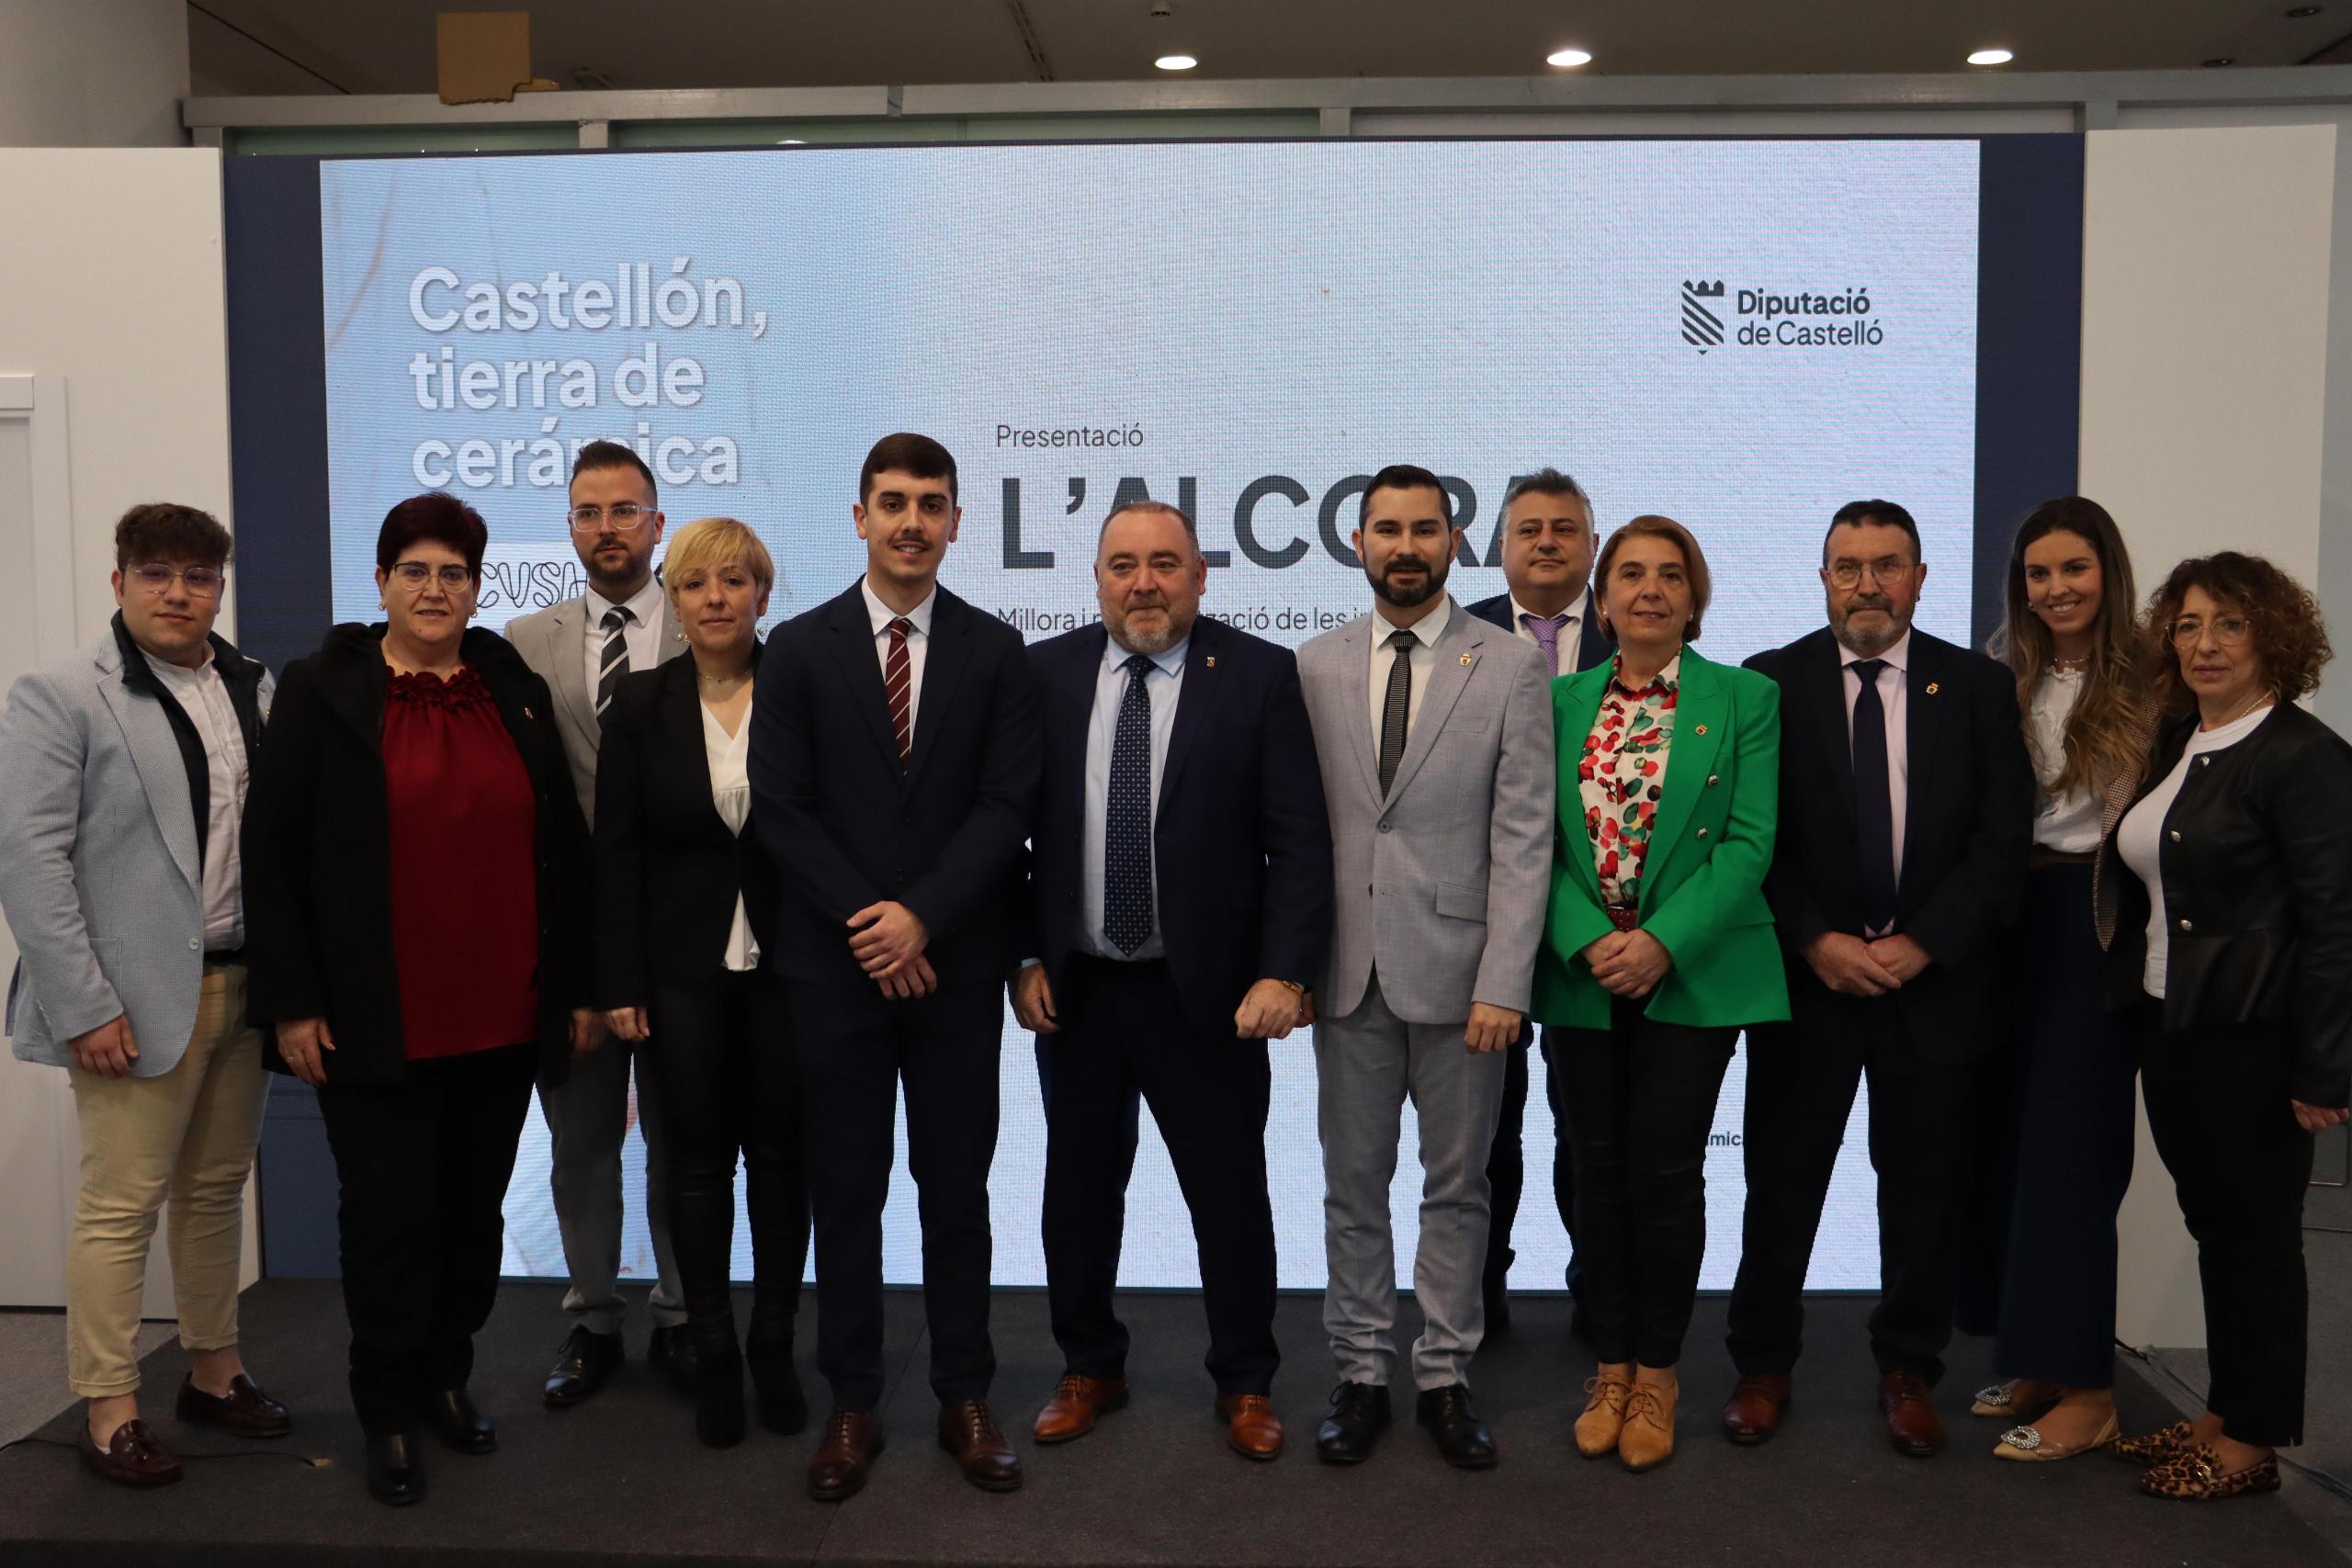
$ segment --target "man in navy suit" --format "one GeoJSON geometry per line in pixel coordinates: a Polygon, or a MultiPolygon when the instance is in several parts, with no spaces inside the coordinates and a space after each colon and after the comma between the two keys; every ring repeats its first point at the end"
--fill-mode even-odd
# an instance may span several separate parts
{"type": "Polygon", "coordinates": [[[1332,910],[1332,852],[1318,763],[1293,653],[1197,613],[1207,573],[1192,519],[1174,506],[1142,501],[1105,520],[1094,569],[1102,620],[1030,649],[1044,708],[1044,776],[1032,838],[1030,954],[1011,986],[1016,1016],[1035,1032],[1049,1135],[1043,1222],[1052,1323],[1066,1371],[1033,1430],[1041,1444],[1080,1438],[1125,1400],[1128,1334],[1113,1309],[1127,1185],[1138,1145],[1138,1100],[1148,1100],[1193,1216],[1210,1332],[1207,1363],[1230,1447],[1250,1459],[1276,1458],[1283,1432],[1268,1397],[1279,1357],[1272,1328],[1277,1265],[1263,1142],[1270,1099],[1269,1038],[1283,1039],[1301,1022],[1306,989],[1327,961],[1332,910]]]}
{"type": "MultiPolygon", "coordinates": [[[[1613,657],[1614,643],[1595,612],[1589,581],[1596,550],[1590,498],[1576,479],[1552,467],[1514,481],[1504,500],[1502,539],[1507,592],[1467,605],[1469,613],[1537,645],[1555,677],[1590,668],[1613,657]]],[[[1491,1224],[1483,1285],[1487,1338],[1494,1338],[1510,1328],[1507,1280],[1515,1254],[1510,1242],[1525,1176],[1521,1131],[1530,1087],[1526,1048],[1537,1031],[1527,1023],[1510,1055],[1500,1117],[1487,1171],[1491,1195],[1491,1224]]],[[[1555,1119],[1554,1187],[1558,1212],[1574,1245],[1574,1169],[1546,1039],[1547,1096],[1555,1119]]],[[[1572,1257],[1565,1281],[1574,1292],[1578,1275],[1572,1257]]]]}

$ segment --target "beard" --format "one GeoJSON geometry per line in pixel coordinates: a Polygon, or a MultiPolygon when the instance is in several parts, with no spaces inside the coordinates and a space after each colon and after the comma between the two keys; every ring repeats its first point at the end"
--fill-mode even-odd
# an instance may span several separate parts
{"type": "Polygon", "coordinates": [[[1849,649],[1866,658],[1875,657],[1896,644],[1910,629],[1909,613],[1897,611],[1885,595],[1872,595],[1860,598],[1832,615],[1832,631],[1838,641],[1849,649]],[[1852,623],[1856,614],[1874,609],[1888,616],[1884,628],[1857,626],[1852,623]]]}
{"type": "Polygon", "coordinates": [[[1400,585],[1389,580],[1388,572],[1394,570],[1394,558],[1386,570],[1375,574],[1367,567],[1366,574],[1375,596],[1385,603],[1400,609],[1417,608],[1443,590],[1452,561],[1450,552],[1444,552],[1435,563],[1423,563],[1428,569],[1418,584],[1400,585]]]}
{"type": "Polygon", "coordinates": [[[617,568],[608,567],[602,558],[607,541],[600,539],[585,558],[584,564],[586,575],[591,584],[598,587],[628,585],[636,580],[643,570],[642,562],[625,541],[615,541],[625,553],[625,562],[617,568]]]}
{"type": "Polygon", "coordinates": [[[1122,649],[1154,657],[1165,652],[1188,637],[1193,622],[1191,616],[1180,620],[1171,607],[1162,604],[1125,607],[1114,613],[1105,607],[1104,621],[1110,636],[1122,649]],[[1159,621],[1147,632],[1137,626],[1135,617],[1154,610],[1161,612],[1159,621]]]}

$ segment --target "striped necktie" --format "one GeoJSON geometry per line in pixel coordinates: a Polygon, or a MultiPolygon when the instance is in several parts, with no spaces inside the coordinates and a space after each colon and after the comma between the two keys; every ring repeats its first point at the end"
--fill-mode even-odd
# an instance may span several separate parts
{"type": "Polygon", "coordinates": [[[912,628],[908,617],[895,617],[888,624],[890,636],[885,666],[886,692],[902,769],[907,765],[911,747],[911,683],[908,636],[912,628]]]}
{"type": "Polygon", "coordinates": [[[630,663],[626,634],[632,618],[630,612],[624,606],[606,610],[600,624],[605,634],[600,662],[600,672],[594,703],[595,713],[600,717],[612,700],[620,679],[629,672],[630,663]]]}

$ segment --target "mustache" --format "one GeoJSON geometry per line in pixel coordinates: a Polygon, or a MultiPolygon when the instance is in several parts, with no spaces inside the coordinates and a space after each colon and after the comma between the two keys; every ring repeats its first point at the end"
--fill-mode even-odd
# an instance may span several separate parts
{"type": "Polygon", "coordinates": [[[1860,595],[1849,602],[1846,612],[1849,615],[1859,610],[1874,609],[1891,613],[1893,608],[1891,599],[1883,594],[1860,595]]]}

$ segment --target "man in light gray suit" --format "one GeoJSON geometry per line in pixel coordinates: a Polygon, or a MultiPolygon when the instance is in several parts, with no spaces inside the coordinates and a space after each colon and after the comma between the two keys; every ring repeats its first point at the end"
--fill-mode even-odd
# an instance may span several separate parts
{"type": "MultiPolygon", "coordinates": [[[[580,450],[570,483],[568,518],[588,583],[583,595],[511,621],[504,634],[550,686],[558,724],[583,812],[593,827],[601,715],[621,676],[675,658],[687,645],[650,567],[664,526],[651,471],[633,449],[600,440],[580,450]]],[[[593,1050],[575,1057],[560,1084],[540,1086],[541,1107],[551,1134],[551,1186],[571,1280],[562,1305],[573,1323],[545,1382],[544,1399],[550,1407],[572,1406],[593,1395],[622,1358],[624,1303],[617,1287],[622,1224],[622,1149],[627,1131],[633,1044],[600,1030],[593,1050]]],[[[694,1345],[687,1329],[668,1226],[666,1124],[651,1075],[639,1074],[636,1107],[647,1150],[646,1198],[658,1277],[649,1303],[654,1325],[648,1356],[686,1388],[694,1383],[694,1345]]]]}
{"type": "Polygon", "coordinates": [[[1414,1285],[1427,1324],[1411,1354],[1418,1415],[1448,1462],[1470,1470],[1496,1463],[1495,1441],[1471,1402],[1466,1369],[1484,1334],[1481,1288],[1489,1220],[1486,1169],[1504,1089],[1508,1049],[1523,1021],[1548,889],[1556,760],[1544,662],[1536,648],[1455,606],[1442,586],[1462,538],[1442,483],[1429,470],[1401,464],[1380,470],[1363,493],[1354,544],[1374,594],[1374,613],[1304,644],[1297,655],[1332,828],[1337,919],[1329,975],[1315,998],[1319,1126],[1326,1170],[1327,1325],[1341,1380],[1317,1437],[1318,1456],[1330,1463],[1362,1462],[1388,1422],[1396,1290],[1389,1201],[1405,1100],[1416,1106],[1424,1180],[1414,1285]]]}

